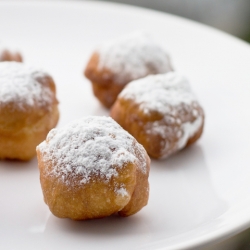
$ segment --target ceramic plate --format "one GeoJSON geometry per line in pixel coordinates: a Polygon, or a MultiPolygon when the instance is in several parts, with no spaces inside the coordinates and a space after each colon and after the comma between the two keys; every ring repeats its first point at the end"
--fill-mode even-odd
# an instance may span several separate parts
{"type": "Polygon", "coordinates": [[[196,144],[165,160],[152,160],[150,179],[151,191],[148,205],[137,214],[128,218],[111,217],[99,220],[77,222],[66,219],[59,219],[53,216],[43,201],[36,159],[26,162],[0,161],[0,221],[1,249],[167,249],[178,249],[197,248],[217,242],[241,231],[250,226],[250,109],[250,49],[248,45],[224,33],[184,19],[158,12],[122,5],[80,1],[76,2],[4,2],[0,1],[0,27],[1,41],[8,45],[17,47],[23,55],[25,63],[45,69],[52,75],[57,85],[61,116],[58,126],[62,126],[72,120],[87,115],[108,115],[108,111],[103,108],[93,96],[90,83],[82,74],[83,70],[92,51],[99,43],[139,30],[146,30],[169,51],[175,69],[188,77],[205,111],[206,117],[205,131],[202,137],[196,144]]]}

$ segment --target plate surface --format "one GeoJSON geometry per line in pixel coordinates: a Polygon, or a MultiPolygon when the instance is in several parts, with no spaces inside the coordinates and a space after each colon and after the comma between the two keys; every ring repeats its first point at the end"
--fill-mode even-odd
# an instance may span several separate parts
{"type": "Polygon", "coordinates": [[[30,2],[22,3],[0,2],[0,28],[1,40],[6,44],[18,47],[24,56],[25,63],[44,68],[53,76],[57,85],[60,104],[61,118],[58,126],[86,115],[109,115],[92,94],[90,83],[83,77],[82,72],[93,49],[101,42],[138,30],[146,30],[170,52],[175,69],[183,73],[190,79],[192,86],[205,110],[206,116],[205,132],[199,142],[166,160],[152,161],[150,180],[151,188],[149,204],[137,214],[128,218],[112,217],[94,221],[76,222],[66,219],[59,219],[53,216],[43,201],[36,158],[27,163],[0,161],[0,249],[7,249],[170,249],[184,249],[204,246],[216,242],[239,232],[250,226],[250,128],[250,75],[249,71],[250,59],[250,46],[228,35],[196,23],[162,13],[119,5],[94,2],[74,2],[30,2]]]}

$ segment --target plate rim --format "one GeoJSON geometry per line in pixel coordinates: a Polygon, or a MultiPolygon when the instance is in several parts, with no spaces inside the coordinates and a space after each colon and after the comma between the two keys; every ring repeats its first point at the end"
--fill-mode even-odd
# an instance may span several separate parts
{"type": "MultiPolygon", "coordinates": [[[[250,53],[250,45],[246,42],[238,38],[223,31],[217,29],[195,21],[182,17],[167,13],[157,10],[153,10],[142,7],[134,6],[127,4],[121,3],[107,2],[84,0],[45,0],[26,0],[22,1],[12,0],[0,0],[0,6],[7,5],[5,6],[22,5],[26,4],[30,6],[32,5],[34,6],[45,5],[54,7],[60,5],[66,7],[72,7],[88,5],[97,6],[102,6],[106,8],[113,8],[121,10],[121,8],[125,11],[132,10],[141,12],[145,14],[160,16],[167,16],[177,20],[181,22],[184,22],[188,25],[194,26],[207,32],[213,33],[217,36],[221,36],[225,37],[233,42],[238,44],[244,47],[249,50],[248,52],[250,53]]],[[[248,220],[238,221],[238,223],[233,224],[229,227],[217,230],[191,240],[187,240],[182,243],[173,245],[172,244],[171,249],[183,249],[199,247],[203,247],[212,244],[218,243],[239,233],[250,227],[250,214],[248,220]]],[[[163,247],[165,246],[156,249],[170,249],[169,247],[163,247]]],[[[165,240],[160,240],[163,242],[165,240]]]]}

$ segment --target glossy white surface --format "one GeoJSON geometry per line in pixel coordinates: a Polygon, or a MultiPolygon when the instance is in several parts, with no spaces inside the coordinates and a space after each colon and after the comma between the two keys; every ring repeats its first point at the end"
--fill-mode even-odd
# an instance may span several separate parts
{"type": "Polygon", "coordinates": [[[206,116],[205,130],[202,138],[193,146],[166,160],[152,162],[150,180],[151,188],[149,204],[140,213],[128,218],[112,217],[100,220],[78,222],[54,217],[43,202],[36,159],[27,163],[0,161],[0,249],[7,249],[164,249],[186,249],[210,244],[230,236],[250,226],[250,157],[249,153],[250,143],[250,116],[249,112],[250,100],[250,49],[248,45],[218,31],[176,17],[137,8],[93,2],[12,3],[8,2],[0,2],[0,28],[1,40],[8,44],[17,46],[24,56],[26,63],[46,69],[54,78],[57,83],[61,114],[59,126],[85,115],[108,115],[107,111],[101,107],[92,94],[90,84],[82,75],[83,69],[94,47],[102,41],[141,29],[147,30],[171,52],[174,67],[189,78],[196,93],[205,110],[206,116]]]}

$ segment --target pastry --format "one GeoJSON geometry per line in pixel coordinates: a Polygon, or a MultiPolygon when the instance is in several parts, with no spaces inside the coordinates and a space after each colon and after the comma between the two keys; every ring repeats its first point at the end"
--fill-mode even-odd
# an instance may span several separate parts
{"type": "Polygon", "coordinates": [[[99,47],[92,55],[85,69],[85,75],[92,83],[93,90],[94,94],[105,107],[110,108],[115,101],[118,95],[127,83],[133,80],[141,78],[151,74],[157,74],[172,71],[172,68],[168,54],[162,47],[152,41],[151,37],[143,33],[136,33],[129,36],[123,37],[99,47]]]}
{"type": "Polygon", "coordinates": [[[121,93],[111,110],[111,117],[121,125],[126,130],[137,139],[138,142],[142,144],[150,156],[157,158],[165,158],[183,148],[195,142],[202,134],[204,122],[204,113],[191,89],[188,80],[176,72],[169,72],[169,73],[146,77],[129,83],[121,93]]]}
{"type": "Polygon", "coordinates": [[[0,62],[7,61],[11,61],[22,62],[22,57],[20,53],[18,52],[12,51],[8,49],[1,46],[2,48],[0,50],[0,62]]]}
{"type": "Polygon", "coordinates": [[[150,160],[144,148],[129,134],[118,125],[114,120],[109,117],[88,116],[72,122],[61,128],[51,130],[48,135],[46,140],[37,146],[38,164],[40,171],[40,180],[45,202],[54,215],[61,218],[70,218],[74,220],[82,220],[100,218],[108,216],[117,213],[121,216],[128,216],[138,212],[141,208],[147,204],[149,189],[148,179],[150,160]]]}
{"type": "Polygon", "coordinates": [[[0,65],[0,159],[11,159],[28,160],[36,155],[36,146],[45,139],[47,134],[57,123],[59,117],[58,106],[58,102],[55,95],[55,85],[53,80],[48,74],[44,72],[17,62],[1,62],[0,65]]]}

